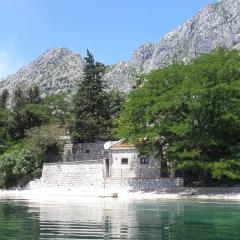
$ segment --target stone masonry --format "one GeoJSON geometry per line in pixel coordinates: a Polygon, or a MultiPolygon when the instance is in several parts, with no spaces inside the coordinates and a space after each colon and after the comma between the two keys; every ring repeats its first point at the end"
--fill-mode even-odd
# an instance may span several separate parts
{"type": "Polygon", "coordinates": [[[32,181],[29,185],[30,188],[47,187],[101,187],[103,178],[103,169],[101,161],[89,161],[87,163],[79,162],[57,163],[45,163],[43,167],[42,176],[39,180],[32,181]]]}
{"type": "Polygon", "coordinates": [[[101,161],[87,161],[89,162],[56,163],[52,163],[44,164],[42,175],[41,179],[30,182],[28,187],[32,189],[42,187],[64,187],[69,188],[73,187],[96,188],[107,188],[128,189],[138,191],[156,191],[168,188],[175,188],[183,186],[183,179],[179,178],[154,178],[150,179],[132,178],[127,179],[125,178],[118,178],[112,179],[108,178],[104,178],[103,165],[101,161]]]}

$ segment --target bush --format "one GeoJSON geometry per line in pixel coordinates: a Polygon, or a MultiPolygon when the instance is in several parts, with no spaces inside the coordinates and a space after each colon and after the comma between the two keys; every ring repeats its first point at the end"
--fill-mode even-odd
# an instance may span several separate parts
{"type": "Polygon", "coordinates": [[[33,167],[31,161],[31,156],[29,151],[25,149],[21,149],[23,150],[15,150],[11,152],[7,153],[4,154],[0,156],[0,173],[1,171],[0,178],[0,187],[5,188],[13,186],[21,179],[25,177],[31,177],[31,175],[33,167]]]}

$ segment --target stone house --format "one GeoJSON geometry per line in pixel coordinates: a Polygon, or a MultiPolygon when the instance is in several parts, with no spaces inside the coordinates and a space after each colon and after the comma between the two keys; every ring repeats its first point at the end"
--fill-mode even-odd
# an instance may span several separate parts
{"type": "Polygon", "coordinates": [[[87,187],[122,188],[130,188],[136,190],[159,190],[167,188],[179,187],[183,186],[183,179],[171,177],[161,177],[161,166],[159,161],[151,157],[140,156],[138,149],[134,145],[125,143],[122,139],[121,141],[86,143],[77,144],[67,143],[65,146],[64,155],[62,161],[45,163],[43,167],[42,177],[34,182],[30,183],[29,187],[37,187],[41,186],[48,187],[87,187]]]}
{"type": "Polygon", "coordinates": [[[140,178],[144,179],[151,178],[161,178],[161,169],[159,161],[151,157],[141,156],[137,149],[134,145],[126,143],[122,140],[114,142],[106,142],[104,146],[106,152],[104,162],[104,176],[107,178],[140,178]]]}

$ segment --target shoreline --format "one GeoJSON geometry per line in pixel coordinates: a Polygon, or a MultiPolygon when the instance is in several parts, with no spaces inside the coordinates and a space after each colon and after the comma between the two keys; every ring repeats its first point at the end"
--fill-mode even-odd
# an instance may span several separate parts
{"type": "Polygon", "coordinates": [[[240,187],[214,187],[208,188],[204,187],[200,188],[190,188],[182,187],[184,188],[171,189],[167,189],[160,191],[133,191],[129,189],[118,189],[84,188],[49,188],[13,190],[0,190],[0,200],[5,199],[15,199],[40,200],[55,200],[53,201],[72,200],[81,201],[81,199],[88,199],[92,198],[97,199],[117,199],[125,201],[132,200],[199,200],[227,200],[240,201],[240,187]]]}

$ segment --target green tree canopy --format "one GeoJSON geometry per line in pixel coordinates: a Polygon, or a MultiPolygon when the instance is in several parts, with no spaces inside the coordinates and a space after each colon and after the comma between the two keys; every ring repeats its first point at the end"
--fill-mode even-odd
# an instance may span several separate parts
{"type": "Polygon", "coordinates": [[[40,94],[38,87],[34,86],[29,88],[25,91],[24,93],[20,87],[17,87],[13,94],[13,105],[9,115],[8,122],[8,131],[10,135],[13,139],[20,139],[26,135],[26,130],[30,129],[30,128],[39,126],[47,122],[49,117],[48,116],[48,112],[46,107],[42,104],[40,104],[42,101],[39,94],[40,94]]]}
{"type": "Polygon", "coordinates": [[[102,63],[95,62],[93,55],[87,50],[87,56],[85,60],[84,79],[79,83],[78,90],[74,98],[74,110],[73,108],[74,119],[71,128],[71,132],[73,140],[77,141],[86,142],[92,142],[97,140],[101,140],[105,139],[109,137],[110,133],[109,119],[111,118],[109,108],[108,96],[105,90],[105,85],[102,77],[105,71],[105,67],[102,63]]]}
{"type": "Polygon", "coordinates": [[[72,104],[72,99],[69,95],[61,93],[62,94],[54,94],[47,96],[43,99],[43,105],[45,105],[47,109],[50,123],[55,123],[63,125],[67,124],[70,120],[71,116],[72,104]]]}
{"type": "Polygon", "coordinates": [[[228,51],[223,49],[218,49],[209,54],[204,55],[194,60],[190,65],[179,64],[175,64],[169,67],[155,71],[148,75],[146,83],[135,91],[131,93],[118,120],[118,136],[138,144],[142,150],[149,153],[156,152],[161,160],[171,161],[176,163],[178,168],[190,171],[199,176],[203,174],[206,177],[236,179],[240,179],[240,52],[237,50],[228,51]]]}
{"type": "Polygon", "coordinates": [[[7,123],[8,115],[7,110],[3,107],[0,106],[0,154],[2,153],[4,149],[4,145],[6,144],[7,138],[7,123]]]}

